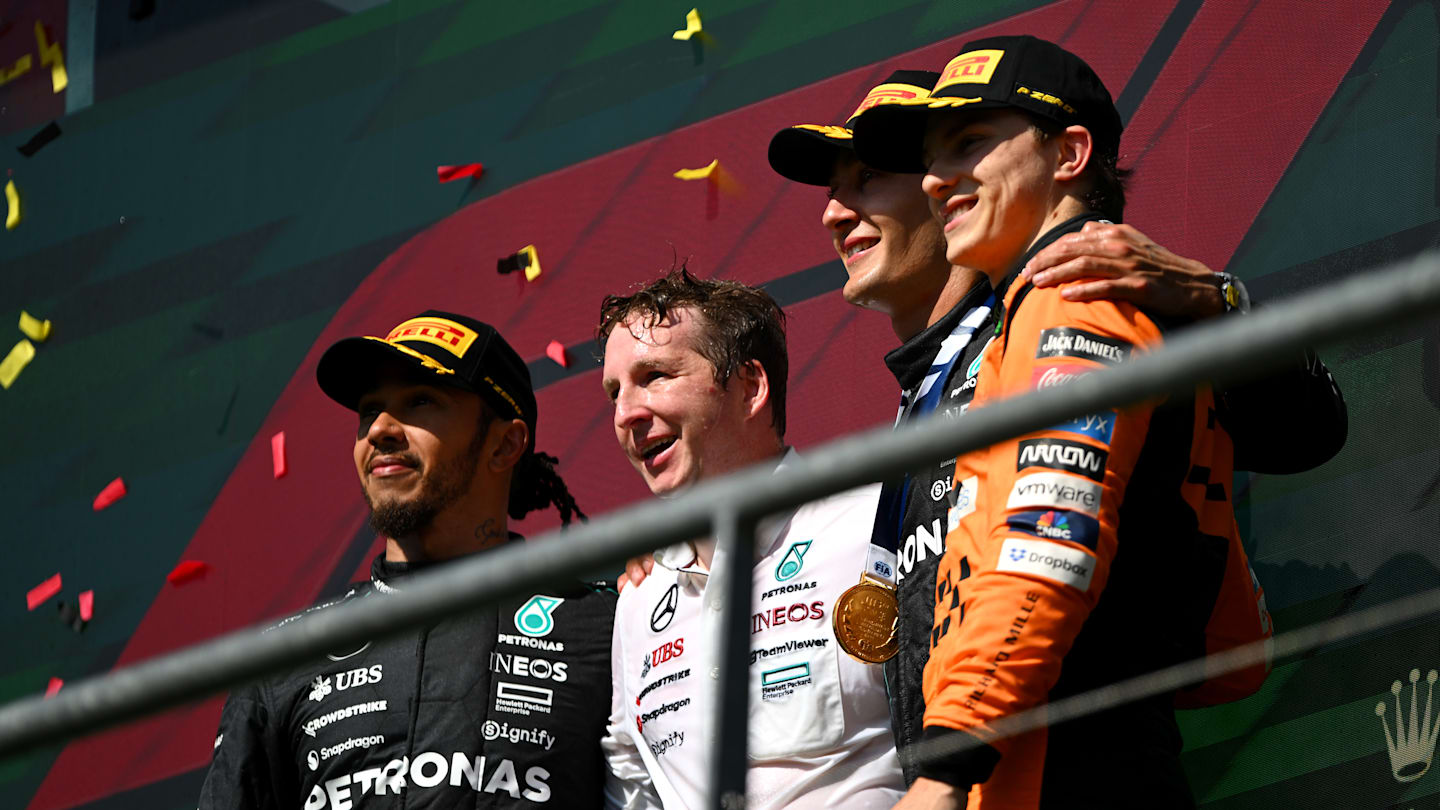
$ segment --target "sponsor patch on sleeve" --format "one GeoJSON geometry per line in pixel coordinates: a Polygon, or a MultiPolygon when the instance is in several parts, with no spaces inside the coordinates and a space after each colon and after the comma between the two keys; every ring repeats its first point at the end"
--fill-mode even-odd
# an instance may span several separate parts
{"type": "Polygon", "coordinates": [[[956,529],[963,518],[975,512],[978,501],[978,476],[970,476],[957,484],[950,493],[952,504],[947,511],[947,524],[946,533],[952,532],[956,529]]]}
{"type": "Polygon", "coordinates": [[[1008,510],[1022,509],[1051,508],[1080,512],[1091,517],[1097,517],[1101,503],[1101,488],[1099,484],[1069,475],[1058,473],[1034,473],[1018,478],[1009,494],[1006,506],[1008,510]]]}
{"type": "Polygon", "coordinates": [[[1094,366],[1071,363],[1035,367],[1032,373],[1031,380],[1031,387],[1036,390],[1042,390],[1067,384],[1096,370],[1094,366]]]}
{"type": "Polygon", "coordinates": [[[1073,587],[1083,591],[1088,589],[1093,576],[1096,559],[1084,551],[1041,540],[1031,540],[1008,538],[1003,543],[995,570],[1031,575],[1073,587]]]}
{"type": "Polygon", "coordinates": [[[1053,430],[1073,433],[1091,438],[1106,444],[1111,442],[1117,412],[1111,410],[1077,417],[1054,426],[1053,430]]]}
{"type": "Polygon", "coordinates": [[[1108,457],[1108,451],[1084,443],[1060,439],[1041,438],[1041,439],[1022,440],[1019,444],[1016,471],[1019,472],[1032,467],[1040,467],[1074,473],[1102,483],[1108,457]]]}
{"type": "Polygon", "coordinates": [[[1122,363],[1129,359],[1133,347],[1130,343],[1114,338],[1097,335],[1080,329],[1062,327],[1042,330],[1035,358],[1075,357],[1113,365],[1122,363]]]}
{"type": "Polygon", "coordinates": [[[1007,514],[1007,522],[1012,530],[1020,531],[1042,538],[1073,542],[1094,550],[1097,545],[1099,526],[1094,518],[1075,512],[1054,509],[1042,511],[1026,511],[1007,514]]]}

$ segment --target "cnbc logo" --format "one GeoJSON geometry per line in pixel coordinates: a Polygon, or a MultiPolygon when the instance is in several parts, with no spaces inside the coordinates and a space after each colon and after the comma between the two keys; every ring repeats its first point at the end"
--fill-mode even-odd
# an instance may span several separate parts
{"type": "Polygon", "coordinates": [[[1062,509],[1051,509],[1043,511],[1033,510],[1008,513],[1006,520],[1010,529],[1045,539],[1065,541],[1079,544],[1094,551],[1098,541],[1099,523],[1088,515],[1062,509]]]}
{"type": "Polygon", "coordinates": [[[1055,539],[1071,540],[1071,528],[1066,514],[1058,514],[1052,510],[1045,512],[1036,522],[1035,527],[1037,536],[1055,539]]]}

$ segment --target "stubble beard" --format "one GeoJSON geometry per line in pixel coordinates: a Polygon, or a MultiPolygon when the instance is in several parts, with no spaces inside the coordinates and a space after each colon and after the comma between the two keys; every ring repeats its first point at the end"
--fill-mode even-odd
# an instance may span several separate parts
{"type": "Polygon", "coordinates": [[[479,458],[484,441],[483,430],[478,432],[464,453],[429,472],[423,473],[419,492],[409,500],[389,499],[376,501],[362,485],[362,493],[372,512],[368,524],[376,533],[392,539],[406,539],[415,537],[430,526],[438,515],[466,494],[478,468],[479,458]]]}

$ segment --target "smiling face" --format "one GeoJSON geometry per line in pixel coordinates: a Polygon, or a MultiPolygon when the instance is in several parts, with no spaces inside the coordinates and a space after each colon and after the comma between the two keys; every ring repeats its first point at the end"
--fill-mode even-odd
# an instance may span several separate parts
{"type": "Polygon", "coordinates": [[[842,294],[849,303],[891,313],[934,297],[948,278],[949,264],[944,257],[945,241],[938,222],[932,215],[918,175],[887,173],[867,167],[854,157],[839,158],[830,182],[829,199],[821,221],[830,232],[833,244],[849,275],[842,294]]]}
{"type": "Polygon", "coordinates": [[[475,484],[487,434],[481,427],[482,406],[478,395],[447,387],[418,383],[403,375],[382,374],[377,384],[358,402],[359,422],[354,448],[354,459],[365,499],[372,509],[371,527],[387,537],[409,537],[430,525],[443,511],[466,496],[475,484]]]}
{"type": "Polygon", "coordinates": [[[615,327],[606,340],[602,385],[614,408],[613,425],[621,449],[655,495],[670,495],[705,478],[725,474],[774,452],[774,437],[765,403],[756,404],[748,369],[739,370],[723,388],[715,379],[715,367],[695,349],[695,336],[704,326],[704,317],[691,307],[670,308],[664,321],[647,327],[648,316],[637,313],[615,327]],[[761,448],[746,439],[759,429],[771,433],[771,447],[761,448]]]}
{"type": "Polygon", "coordinates": [[[1065,196],[1055,182],[1063,137],[1041,141],[1025,114],[1005,109],[931,114],[925,137],[924,160],[929,169],[921,182],[933,213],[943,229],[948,261],[978,269],[995,281],[1004,276],[1027,249],[1054,221],[1053,214],[1065,196]]]}

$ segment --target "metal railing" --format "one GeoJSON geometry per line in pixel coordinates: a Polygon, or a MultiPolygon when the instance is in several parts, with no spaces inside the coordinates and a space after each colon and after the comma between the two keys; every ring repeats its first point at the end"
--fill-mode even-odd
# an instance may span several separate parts
{"type": "MultiPolygon", "coordinates": [[[[1198,380],[1226,385],[1262,375],[1307,348],[1365,330],[1394,327],[1440,311],[1440,253],[1433,253],[1380,270],[1363,273],[1331,288],[1299,296],[1243,318],[1219,320],[1183,331],[1158,351],[1066,384],[972,411],[962,421],[928,420],[896,430],[881,427],[843,438],[806,453],[782,476],[757,467],[698,485],[682,497],[630,507],[524,544],[514,544],[417,576],[413,585],[382,600],[366,600],[315,613],[275,629],[249,628],[69,686],[52,699],[26,698],[0,708],[0,757],[110,727],[321,657],[326,651],[393,634],[468,609],[513,596],[686,539],[714,535],[736,571],[753,567],[753,531],[758,518],[840,491],[904,473],[919,464],[936,462],[1085,414],[1192,389],[1198,380]]],[[[747,743],[750,577],[728,576],[722,617],[720,698],[714,708],[719,737],[712,780],[712,808],[743,805],[747,743]]],[[[1188,683],[1256,661],[1257,649],[1243,648],[1157,673],[1160,680],[1137,689],[1131,682],[1072,698],[1066,705],[1089,711],[1188,683]]],[[[1431,613],[1440,608],[1440,592],[1406,601],[1389,619],[1363,613],[1334,626],[1302,628],[1298,637],[1276,639],[1277,648],[1293,652],[1431,613]]],[[[1024,716],[1008,733],[1024,731],[1024,716]]]]}

